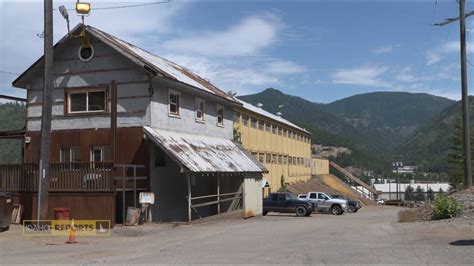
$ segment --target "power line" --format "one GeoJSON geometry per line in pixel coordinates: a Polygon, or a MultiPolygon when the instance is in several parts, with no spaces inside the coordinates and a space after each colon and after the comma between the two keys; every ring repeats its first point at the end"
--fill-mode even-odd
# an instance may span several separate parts
{"type": "Polygon", "coordinates": [[[433,22],[435,18],[437,9],[438,1],[436,0],[434,6],[432,14],[430,26],[428,32],[427,40],[425,44],[423,55],[421,63],[417,76],[417,81],[419,81],[420,77],[424,67],[427,51],[429,47],[429,44],[431,40],[431,35],[433,27],[433,22]]]}
{"type": "Polygon", "coordinates": [[[18,76],[22,74],[7,71],[4,71],[0,70],[0,73],[9,74],[13,75],[17,75],[18,76]]]}
{"type": "MultiPolygon", "coordinates": [[[[137,4],[126,5],[118,6],[99,7],[94,8],[92,7],[91,6],[91,11],[94,10],[107,10],[116,9],[133,8],[138,7],[155,5],[169,3],[172,1],[170,0],[167,0],[163,1],[159,1],[147,3],[137,4]]],[[[76,10],[73,8],[69,8],[66,10],[76,10]]],[[[56,7],[55,9],[52,10],[56,10],[56,7]]]]}

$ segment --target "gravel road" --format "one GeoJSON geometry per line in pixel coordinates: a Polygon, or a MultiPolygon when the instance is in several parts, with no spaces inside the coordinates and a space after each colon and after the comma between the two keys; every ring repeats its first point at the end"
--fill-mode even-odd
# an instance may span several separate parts
{"type": "Polygon", "coordinates": [[[383,207],[378,206],[362,208],[358,213],[335,216],[324,214],[314,214],[310,217],[300,218],[289,215],[272,215],[244,220],[229,220],[202,224],[174,226],[169,224],[153,224],[131,228],[115,228],[112,237],[94,238],[78,238],[79,244],[65,245],[63,239],[38,237],[34,238],[21,236],[21,226],[13,226],[10,231],[0,233],[0,263],[8,264],[13,263],[203,263],[207,264],[242,263],[250,264],[271,263],[293,264],[298,263],[352,263],[367,264],[371,263],[418,264],[434,263],[443,264],[471,264],[474,260],[474,220],[462,219],[446,222],[430,222],[403,224],[397,223],[397,214],[400,209],[396,207],[383,207]]]}

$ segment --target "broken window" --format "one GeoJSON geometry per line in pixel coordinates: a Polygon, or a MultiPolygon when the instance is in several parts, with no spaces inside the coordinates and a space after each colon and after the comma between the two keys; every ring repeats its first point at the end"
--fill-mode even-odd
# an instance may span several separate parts
{"type": "Polygon", "coordinates": [[[223,126],[224,124],[224,107],[220,105],[217,105],[217,123],[218,125],[223,126]]]}
{"type": "Polygon", "coordinates": [[[179,116],[180,114],[180,96],[179,92],[178,92],[171,90],[169,92],[169,114],[179,116]]]}
{"type": "Polygon", "coordinates": [[[196,119],[202,121],[204,121],[205,111],[205,102],[204,100],[200,98],[196,98],[195,101],[196,119]]]}

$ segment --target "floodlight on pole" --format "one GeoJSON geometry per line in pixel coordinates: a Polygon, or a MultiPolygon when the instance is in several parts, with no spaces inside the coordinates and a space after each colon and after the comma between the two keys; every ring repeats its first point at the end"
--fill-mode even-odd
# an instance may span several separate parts
{"type": "Polygon", "coordinates": [[[69,35],[70,30],[69,19],[69,15],[65,6],[64,5],[60,5],[62,6],[59,6],[59,10],[64,19],[66,20],[67,24],[67,29],[69,35]]]}
{"type": "Polygon", "coordinates": [[[75,7],[76,11],[82,18],[82,24],[84,24],[84,16],[85,16],[89,15],[91,8],[90,3],[85,2],[81,2],[78,0],[77,1],[75,7]]]}

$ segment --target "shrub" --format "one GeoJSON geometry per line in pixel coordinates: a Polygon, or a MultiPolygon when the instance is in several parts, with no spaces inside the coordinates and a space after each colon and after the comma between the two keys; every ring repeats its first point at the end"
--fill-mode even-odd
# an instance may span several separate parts
{"type": "Polygon", "coordinates": [[[433,218],[436,219],[446,219],[458,216],[462,213],[464,207],[462,203],[456,199],[443,194],[440,194],[435,200],[433,204],[433,218]]]}

